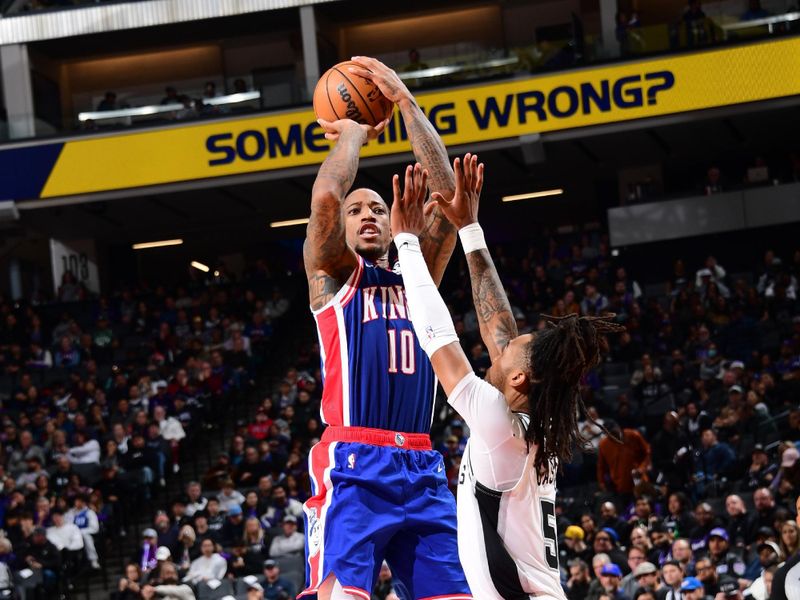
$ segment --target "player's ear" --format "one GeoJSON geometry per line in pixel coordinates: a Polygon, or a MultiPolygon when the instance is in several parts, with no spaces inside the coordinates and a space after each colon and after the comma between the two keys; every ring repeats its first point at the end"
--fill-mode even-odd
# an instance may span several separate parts
{"type": "Polygon", "coordinates": [[[512,369],[508,375],[508,382],[514,389],[521,392],[526,392],[530,382],[528,375],[521,369],[512,369]]]}

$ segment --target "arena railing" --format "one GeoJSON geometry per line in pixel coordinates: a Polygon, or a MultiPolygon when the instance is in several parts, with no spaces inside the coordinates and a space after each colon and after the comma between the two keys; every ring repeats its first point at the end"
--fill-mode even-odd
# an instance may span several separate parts
{"type": "MultiPolygon", "coordinates": [[[[609,52],[598,36],[589,35],[553,40],[543,40],[527,46],[489,48],[462,55],[428,59],[423,48],[424,68],[398,67],[398,74],[412,90],[442,87],[468,81],[507,77],[545,71],[559,71],[601,62],[630,59],[685,50],[694,50],[800,32],[800,12],[788,12],[759,20],[741,21],[735,16],[719,14],[706,18],[703,26],[709,34],[703,39],[691,39],[684,21],[656,25],[627,27],[621,35],[619,44],[609,52]]],[[[243,109],[258,111],[272,110],[310,103],[310,94],[303,83],[288,80],[280,83],[283,87],[291,88],[291,93],[275,93],[274,86],[253,86],[256,91],[201,99],[202,106],[194,99],[191,104],[153,104],[154,97],[143,98],[140,106],[135,97],[125,99],[132,106],[108,111],[88,110],[78,111],[74,123],[48,123],[37,129],[39,136],[47,136],[66,130],[89,130],[99,127],[128,127],[151,123],[155,120],[187,120],[220,116],[243,109]]],[[[0,121],[0,139],[4,139],[3,125],[0,121]]],[[[435,54],[433,47],[428,53],[435,54]]]]}
{"type": "Polygon", "coordinates": [[[87,111],[79,113],[78,120],[83,124],[94,121],[98,122],[125,125],[132,125],[134,117],[151,117],[155,115],[167,115],[194,108],[194,103],[199,102],[206,106],[229,108],[247,102],[260,101],[262,96],[260,91],[249,91],[208,98],[203,98],[196,100],[190,100],[189,105],[180,102],[100,111],[87,111]]]}

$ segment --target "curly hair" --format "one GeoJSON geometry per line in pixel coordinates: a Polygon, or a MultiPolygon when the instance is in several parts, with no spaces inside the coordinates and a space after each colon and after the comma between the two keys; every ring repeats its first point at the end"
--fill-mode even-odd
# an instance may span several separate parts
{"type": "Polygon", "coordinates": [[[612,321],[614,315],[595,317],[579,317],[576,313],[560,317],[541,315],[546,322],[546,328],[535,335],[528,348],[529,367],[534,383],[529,394],[530,421],[525,434],[526,441],[539,447],[534,465],[541,480],[551,477],[554,463],[565,464],[571,460],[573,447],[586,442],[578,428],[578,422],[581,417],[589,418],[579,388],[580,382],[586,373],[600,363],[602,354],[608,351],[608,343],[605,334],[625,331],[624,327],[612,321]]]}

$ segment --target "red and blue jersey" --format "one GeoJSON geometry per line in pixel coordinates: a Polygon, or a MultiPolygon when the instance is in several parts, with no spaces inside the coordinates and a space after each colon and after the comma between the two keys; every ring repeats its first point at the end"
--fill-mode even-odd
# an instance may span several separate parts
{"type": "Polygon", "coordinates": [[[365,427],[412,433],[429,433],[432,420],[434,399],[437,382],[428,358],[418,343],[410,319],[401,275],[373,264],[359,256],[357,266],[347,282],[330,302],[314,313],[319,336],[324,387],[321,406],[321,418],[327,425],[365,427]]]}

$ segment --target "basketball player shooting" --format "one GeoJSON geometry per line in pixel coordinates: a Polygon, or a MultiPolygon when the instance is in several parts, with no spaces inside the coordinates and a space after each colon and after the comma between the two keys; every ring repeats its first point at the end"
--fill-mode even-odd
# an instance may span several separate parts
{"type": "Polygon", "coordinates": [[[456,191],[452,202],[436,194],[432,195],[451,223],[458,228],[469,268],[474,301],[482,338],[492,359],[484,381],[476,377],[459,342],[451,317],[427,269],[416,233],[424,230],[423,194],[408,170],[402,194],[396,175],[391,220],[413,325],[452,406],[470,426],[471,436],[463,456],[458,489],[458,540],[461,561],[475,599],[494,600],[565,599],[560,583],[555,512],[555,480],[559,462],[569,461],[572,445],[581,439],[576,420],[584,410],[578,388],[582,375],[600,362],[601,352],[608,348],[603,334],[623,329],[603,318],[579,318],[576,314],[548,323],[548,327],[538,333],[519,335],[504,289],[489,254],[477,217],[484,170],[469,153],[463,161],[455,160],[456,191]]]}
{"type": "MultiPolygon", "coordinates": [[[[408,314],[401,275],[389,270],[388,253],[391,243],[389,208],[377,192],[366,188],[349,191],[355,179],[361,146],[376,137],[386,123],[373,127],[349,120],[319,121],[335,145],[321,167],[313,188],[304,257],[311,305],[319,333],[324,383],[320,417],[329,425],[308,456],[313,495],[304,505],[306,528],[306,588],[300,597],[340,600],[368,599],[384,558],[415,599],[462,600],[472,598],[458,558],[455,500],[449,491],[441,455],[431,449],[430,435],[436,380],[428,360],[415,337],[408,314]]],[[[394,71],[372,59],[363,59],[381,92],[400,108],[416,158],[428,171],[417,177],[418,193],[424,197],[427,186],[450,199],[454,190],[453,175],[443,142],[394,71]]],[[[455,243],[455,229],[433,203],[420,233],[420,254],[436,281],[440,280],[455,243]]]]}

